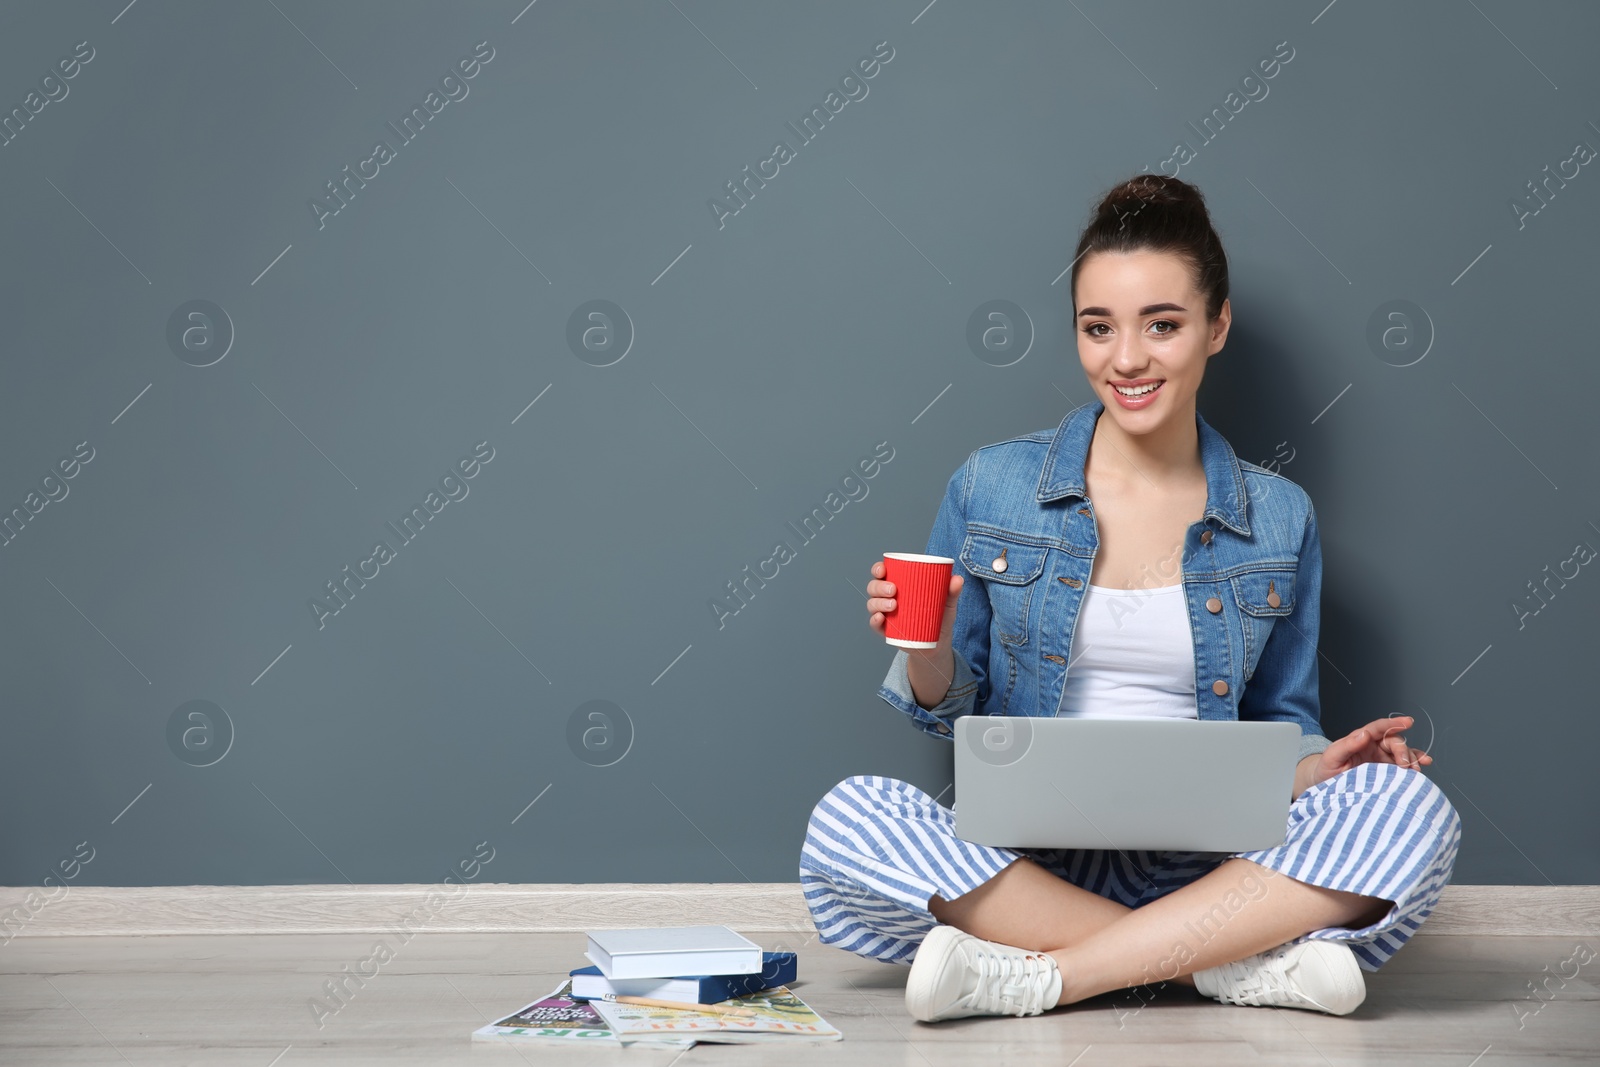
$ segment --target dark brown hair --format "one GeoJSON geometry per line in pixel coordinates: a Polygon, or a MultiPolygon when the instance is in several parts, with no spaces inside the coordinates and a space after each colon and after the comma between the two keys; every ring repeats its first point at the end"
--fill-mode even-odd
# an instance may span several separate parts
{"type": "Polygon", "coordinates": [[[1207,321],[1215,320],[1229,291],[1227,259],[1198,187],[1166,175],[1141,173],[1116,185],[1104,195],[1079,239],[1072,271],[1073,313],[1077,312],[1076,282],[1087,253],[1149,251],[1175,253],[1189,263],[1199,291],[1205,296],[1207,321]]]}

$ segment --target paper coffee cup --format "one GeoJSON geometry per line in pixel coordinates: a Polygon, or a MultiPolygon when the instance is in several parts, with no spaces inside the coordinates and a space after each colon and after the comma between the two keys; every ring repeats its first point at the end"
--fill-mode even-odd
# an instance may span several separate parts
{"type": "Polygon", "coordinates": [[[938,646],[954,561],[952,558],[925,554],[892,552],[884,554],[887,581],[895,586],[896,610],[885,613],[885,639],[888,644],[911,649],[930,649],[938,646]]]}

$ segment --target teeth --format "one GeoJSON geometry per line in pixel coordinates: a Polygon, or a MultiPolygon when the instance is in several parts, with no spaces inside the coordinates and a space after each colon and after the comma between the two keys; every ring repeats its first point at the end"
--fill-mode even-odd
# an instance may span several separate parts
{"type": "Polygon", "coordinates": [[[1114,384],[1114,388],[1122,395],[1132,397],[1143,395],[1154,390],[1161,383],[1156,382],[1134,387],[1126,387],[1114,384]]]}

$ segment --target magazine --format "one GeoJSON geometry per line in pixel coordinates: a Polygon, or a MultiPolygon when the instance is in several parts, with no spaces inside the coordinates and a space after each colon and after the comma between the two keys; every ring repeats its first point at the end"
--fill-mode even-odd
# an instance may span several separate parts
{"type": "MultiPolygon", "coordinates": [[[[615,1048],[620,1044],[618,1037],[604,1018],[597,1013],[589,1001],[572,999],[569,978],[550,994],[525,1006],[509,1016],[479,1028],[471,1034],[474,1041],[546,1042],[555,1041],[569,1045],[590,1044],[615,1048]]],[[[646,1044],[663,1047],[688,1047],[696,1043],[693,1037],[664,1034],[649,1034],[646,1044]]]]}
{"type": "Polygon", "coordinates": [[[685,1009],[662,1008],[600,1000],[591,1001],[589,1005],[599,1013],[619,1041],[626,1045],[672,1035],[691,1035],[693,1039],[710,1043],[745,1043],[842,1040],[842,1035],[784,985],[762,992],[718,1002],[723,1006],[753,1009],[756,1014],[748,1017],[685,1009]]]}

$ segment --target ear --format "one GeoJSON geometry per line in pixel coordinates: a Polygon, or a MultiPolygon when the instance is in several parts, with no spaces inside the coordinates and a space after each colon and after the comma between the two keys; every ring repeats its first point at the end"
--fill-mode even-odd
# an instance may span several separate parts
{"type": "Polygon", "coordinates": [[[1207,357],[1214,355],[1224,347],[1231,323],[1231,298],[1225,298],[1217,318],[1211,325],[1211,335],[1208,345],[1207,357]]]}

